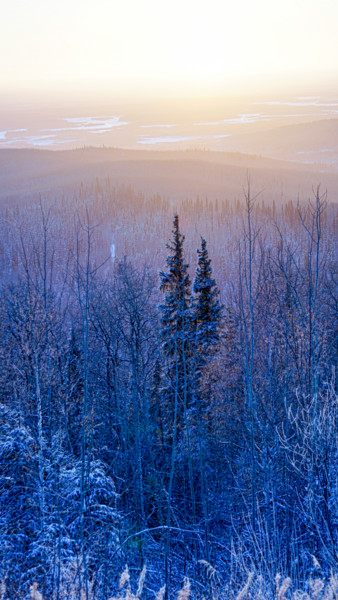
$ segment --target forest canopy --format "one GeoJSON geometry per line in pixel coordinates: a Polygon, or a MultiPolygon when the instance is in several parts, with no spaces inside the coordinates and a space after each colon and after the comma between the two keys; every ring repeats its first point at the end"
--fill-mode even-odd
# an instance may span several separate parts
{"type": "Polygon", "coordinates": [[[92,598],[106,600],[114,594],[125,563],[136,574],[147,564],[147,595],[164,585],[170,598],[188,576],[197,596],[212,594],[206,564],[217,570],[218,577],[236,593],[251,570],[264,576],[267,599],[277,573],[290,576],[296,586],[319,573],[325,579],[335,567],[337,556],[337,304],[335,240],[338,211],[319,187],[307,203],[264,204],[247,184],[241,201],[178,200],[174,205],[159,194],[147,197],[127,186],[114,188],[108,179],[80,187],[75,197],[1,203],[0,389],[0,574],[9,598],[26,598],[32,585],[46,598],[92,598]]]}

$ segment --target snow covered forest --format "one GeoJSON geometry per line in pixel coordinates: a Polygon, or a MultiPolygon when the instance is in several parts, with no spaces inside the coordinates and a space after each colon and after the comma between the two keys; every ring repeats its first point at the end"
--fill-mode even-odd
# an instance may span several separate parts
{"type": "Polygon", "coordinates": [[[147,197],[129,187],[114,188],[108,179],[82,188],[72,197],[3,200],[0,209],[0,285],[0,575],[2,600],[32,598],[48,600],[107,600],[117,593],[119,577],[127,563],[134,583],[146,563],[147,577],[133,597],[153,598],[158,590],[169,599],[181,588],[181,600],[188,598],[289,598],[297,587],[309,593],[301,598],[336,598],[337,591],[328,591],[337,560],[338,506],[337,393],[337,297],[335,243],[337,236],[337,208],[319,187],[308,201],[264,204],[248,182],[238,201],[178,200],[173,202],[157,194],[147,197]],[[289,592],[276,589],[276,574],[293,580],[289,592]],[[308,581],[319,577],[324,587],[312,593],[308,581]],[[256,587],[251,597],[248,582],[256,587]]]}

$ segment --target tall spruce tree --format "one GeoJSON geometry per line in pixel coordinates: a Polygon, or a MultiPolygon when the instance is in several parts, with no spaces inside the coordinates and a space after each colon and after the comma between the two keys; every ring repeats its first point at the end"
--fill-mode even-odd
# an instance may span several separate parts
{"type": "Polygon", "coordinates": [[[223,307],[219,300],[219,290],[212,276],[211,260],[210,260],[205,239],[201,237],[201,248],[197,250],[198,256],[198,262],[195,279],[193,284],[194,298],[192,304],[192,314],[191,318],[195,341],[195,345],[199,359],[199,362],[203,364],[215,345],[219,340],[219,331],[223,313],[223,307]]]}
{"type": "Polygon", "coordinates": [[[183,403],[187,404],[188,390],[189,357],[191,353],[191,284],[188,272],[189,265],[184,262],[184,254],[183,249],[184,237],[179,230],[179,217],[175,215],[173,224],[172,239],[167,245],[170,253],[167,259],[168,271],[160,273],[161,283],[160,288],[165,294],[164,303],[160,306],[162,330],[162,349],[166,362],[165,373],[167,377],[168,385],[166,391],[167,401],[169,401],[169,414],[170,406],[174,404],[174,398],[176,393],[178,398],[178,422],[182,413],[183,403]]]}
{"type": "Polygon", "coordinates": [[[175,214],[172,233],[173,238],[166,246],[171,251],[167,259],[168,271],[160,273],[161,282],[160,289],[166,294],[164,304],[160,305],[161,313],[161,320],[163,328],[163,338],[164,342],[163,349],[166,356],[172,356],[175,351],[175,347],[182,345],[183,336],[186,332],[189,319],[189,315],[191,291],[191,285],[188,270],[189,265],[184,262],[184,258],[183,245],[185,237],[181,233],[179,227],[179,218],[175,214]]]}
{"type": "Polygon", "coordinates": [[[175,215],[173,224],[172,239],[167,246],[170,251],[167,261],[168,271],[160,273],[161,281],[160,289],[165,293],[164,303],[160,306],[163,344],[162,349],[164,359],[164,386],[162,399],[165,403],[162,413],[164,418],[164,440],[168,442],[171,449],[167,497],[167,526],[165,557],[165,571],[166,597],[169,598],[169,564],[170,560],[172,504],[174,496],[176,507],[180,507],[181,515],[191,514],[194,524],[196,519],[196,508],[192,459],[188,418],[188,411],[192,393],[191,361],[192,357],[191,310],[191,286],[188,270],[188,265],[184,261],[184,254],[183,249],[184,237],[179,230],[179,217],[175,215]],[[179,470],[176,461],[179,444],[181,453],[181,467],[179,470]]]}

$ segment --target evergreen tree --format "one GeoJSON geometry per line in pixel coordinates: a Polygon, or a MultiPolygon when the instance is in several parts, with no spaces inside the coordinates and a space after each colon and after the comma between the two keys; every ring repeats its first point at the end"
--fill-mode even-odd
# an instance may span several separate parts
{"type": "Polygon", "coordinates": [[[160,306],[162,330],[162,349],[164,356],[167,360],[165,371],[169,384],[166,389],[169,406],[169,415],[171,413],[170,406],[173,407],[175,394],[178,398],[178,424],[183,410],[188,402],[188,364],[191,351],[191,311],[191,285],[188,270],[189,265],[184,262],[184,254],[183,249],[184,237],[179,230],[179,218],[175,214],[172,233],[173,237],[167,246],[170,251],[167,261],[168,271],[160,273],[161,281],[160,289],[165,293],[164,303],[160,306]]]}
{"type": "Polygon", "coordinates": [[[163,328],[163,338],[164,342],[163,349],[165,355],[171,358],[174,354],[176,345],[181,349],[183,339],[186,335],[189,317],[191,286],[188,270],[189,265],[184,262],[183,248],[184,238],[179,229],[179,218],[175,214],[172,231],[173,239],[167,246],[171,253],[167,259],[168,271],[160,273],[161,281],[160,290],[166,293],[164,304],[160,306],[161,314],[161,321],[163,328]]]}
{"type": "Polygon", "coordinates": [[[210,353],[212,349],[219,340],[219,329],[223,314],[223,307],[219,300],[219,290],[212,276],[211,261],[209,257],[205,239],[201,237],[201,249],[197,249],[198,257],[198,263],[195,280],[193,285],[194,297],[192,305],[192,325],[194,333],[195,344],[199,363],[203,365],[207,357],[210,353]]]}

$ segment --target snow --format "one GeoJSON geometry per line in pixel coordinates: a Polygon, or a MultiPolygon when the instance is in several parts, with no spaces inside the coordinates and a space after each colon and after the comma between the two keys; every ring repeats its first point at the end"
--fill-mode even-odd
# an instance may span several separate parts
{"type": "Polygon", "coordinates": [[[63,132],[68,131],[89,131],[93,133],[104,133],[116,127],[122,127],[130,124],[130,121],[121,121],[121,116],[112,116],[75,117],[62,119],[71,125],[66,127],[44,129],[43,131],[63,132]]]}
{"type": "Polygon", "coordinates": [[[0,140],[4,140],[8,139],[8,134],[10,135],[17,132],[23,132],[28,130],[26,129],[13,129],[15,130],[10,130],[0,131],[0,140]]]}
{"type": "Polygon", "coordinates": [[[38,135],[36,136],[28,136],[24,138],[17,138],[6,143],[11,144],[16,143],[23,144],[27,144],[35,146],[52,146],[60,144],[79,141],[77,139],[67,140],[55,140],[55,135],[38,135]]]}
{"type": "Polygon", "coordinates": [[[315,100],[301,101],[289,101],[288,102],[282,101],[273,101],[257,102],[254,104],[265,105],[287,106],[312,107],[310,106],[319,107],[338,107],[338,102],[320,102],[315,100]]]}
{"type": "Polygon", "coordinates": [[[176,127],[179,125],[177,124],[150,124],[152,125],[146,124],[148,125],[142,125],[139,127],[144,128],[171,128],[176,127]]]}
{"type": "Polygon", "coordinates": [[[183,148],[185,141],[188,148],[195,141],[206,142],[211,149],[218,149],[220,141],[234,133],[237,127],[256,126],[264,122],[276,126],[287,119],[296,119],[301,120],[319,117],[336,118],[338,114],[338,99],[333,96],[328,97],[312,96],[300,96],[282,100],[275,100],[249,103],[247,108],[239,109],[247,112],[229,114],[223,119],[210,113],[210,117],[220,119],[213,121],[170,123],[171,115],[158,117],[159,121],[152,122],[152,114],[143,112],[143,121],[134,122],[118,113],[119,109],[115,109],[117,114],[99,114],[58,118],[53,122],[42,122],[40,126],[29,129],[0,130],[0,147],[20,145],[24,144],[36,146],[79,145],[87,145],[97,144],[102,137],[106,145],[117,144],[122,147],[127,143],[132,146],[151,146],[180,143],[183,148]],[[111,139],[117,130],[119,135],[111,139]],[[98,137],[92,143],[93,135],[98,137]],[[196,129],[202,126],[205,130],[196,129]],[[20,136],[18,132],[26,132],[20,136]],[[282,114],[273,114],[278,111],[282,114]]]}
{"type": "Polygon", "coordinates": [[[259,113],[249,113],[247,114],[240,114],[235,118],[219,120],[220,121],[202,122],[194,123],[194,125],[199,126],[221,125],[226,124],[243,124],[252,123],[260,121],[269,121],[274,117],[270,116],[266,116],[259,113]]]}
{"type": "Polygon", "coordinates": [[[149,137],[142,140],[138,140],[137,143],[142,144],[149,144],[168,143],[172,143],[184,141],[189,141],[202,139],[204,139],[199,136],[166,136],[162,137],[149,137]]]}

